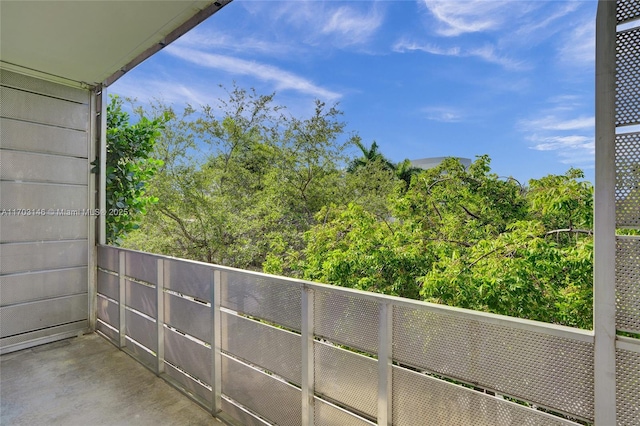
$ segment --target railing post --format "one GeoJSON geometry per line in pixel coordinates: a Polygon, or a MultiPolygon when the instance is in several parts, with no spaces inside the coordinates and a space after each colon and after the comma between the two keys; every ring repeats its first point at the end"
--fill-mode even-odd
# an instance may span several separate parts
{"type": "Polygon", "coordinates": [[[304,286],[302,294],[302,321],[301,325],[302,357],[302,422],[302,426],[310,426],[314,424],[314,321],[314,294],[313,289],[304,286]]]}
{"type": "Polygon", "coordinates": [[[123,348],[126,344],[126,330],[125,317],[126,295],[126,280],[125,282],[126,265],[125,264],[126,254],[123,250],[118,252],[119,258],[118,274],[119,278],[119,347],[123,348]]]}
{"type": "Polygon", "coordinates": [[[157,336],[157,363],[156,370],[158,376],[164,372],[164,290],[164,260],[161,258],[157,260],[157,272],[156,295],[156,314],[157,336]]]}
{"type": "Polygon", "coordinates": [[[211,409],[213,416],[221,411],[221,333],[221,310],[220,312],[222,274],[220,270],[212,270],[211,291],[212,323],[212,340],[211,344],[212,354],[212,394],[211,409]]]}
{"type": "Polygon", "coordinates": [[[393,334],[393,305],[389,302],[382,302],[379,306],[379,339],[378,362],[378,411],[377,424],[380,426],[392,426],[392,356],[393,334]]]}
{"type": "Polygon", "coordinates": [[[594,395],[595,402],[594,417],[595,425],[616,425],[616,361],[615,342],[616,336],[615,313],[615,257],[616,253],[615,240],[616,223],[615,202],[615,149],[616,119],[615,115],[616,71],[616,2],[599,0],[596,22],[596,93],[595,154],[594,229],[594,395]]]}

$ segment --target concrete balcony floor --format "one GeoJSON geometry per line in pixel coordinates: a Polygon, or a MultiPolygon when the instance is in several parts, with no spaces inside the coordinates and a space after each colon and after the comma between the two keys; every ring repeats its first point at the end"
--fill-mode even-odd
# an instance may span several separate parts
{"type": "Polygon", "coordinates": [[[209,413],[130,357],[96,334],[85,335],[0,356],[0,425],[219,425],[223,425],[209,413]]]}

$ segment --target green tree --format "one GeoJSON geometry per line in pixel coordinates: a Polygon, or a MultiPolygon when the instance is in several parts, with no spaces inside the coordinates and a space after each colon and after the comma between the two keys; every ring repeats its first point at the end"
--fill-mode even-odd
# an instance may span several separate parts
{"type": "Polygon", "coordinates": [[[407,191],[394,191],[390,198],[391,215],[375,215],[357,205],[336,206],[324,213],[324,220],[306,232],[306,249],[290,255],[289,266],[298,276],[351,287],[462,307],[586,328],[591,326],[592,239],[589,233],[571,233],[571,238],[555,238],[557,232],[565,233],[569,222],[586,226],[591,223],[590,202],[592,195],[590,184],[578,181],[580,175],[571,170],[564,177],[550,176],[530,182],[531,190],[523,190],[515,180],[500,178],[489,170],[489,157],[481,156],[467,169],[455,159],[448,159],[439,166],[416,175],[407,191]]]}
{"type": "Polygon", "coordinates": [[[122,110],[123,102],[118,96],[112,96],[107,108],[107,131],[106,186],[106,239],[108,244],[119,244],[126,235],[139,227],[139,223],[148,206],[157,202],[158,198],[147,193],[147,184],[163,162],[153,158],[155,142],[169,116],[163,115],[150,119],[144,116],[140,117],[137,123],[131,125],[129,114],[122,110]]]}
{"type": "Polygon", "coordinates": [[[373,141],[370,147],[366,147],[362,142],[359,136],[352,141],[361,152],[361,156],[352,160],[348,166],[347,171],[351,173],[371,162],[379,162],[385,168],[391,171],[395,171],[395,165],[379,151],[379,147],[376,141],[373,141]]]}
{"type": "Polygon", "coordinates": [[[141,232],[131,236],[126,243],[133,248],[151,247],[157,252],[243,268],[261,269],[268,252],[277,257],[294,248],[299,250],[303,244],[303,234],[314,223],[316,213],[325,205],[335,200],[342,202],[346,186],[342,182],[341,166],[346,160],[343,152],[351,137],[343,134],[344,124],[339,119],[341,112],[316,101],[314,112],[307,118],[287,116],[273,101],[274,95],[259,95],[254,91],[234,87],[216,105],[187,110],[182,117],[166,127],[157,144],[167,157],[165,165],[155,177],[151,186],[154,195],[164,200],[151,208],[141,232]]]}
{"type": "Polygon", "coordinates": [[[401,162],[396,164],[394,168],[395,173],[398,178],[403,181],[405,185],[404,188],[407,189],[409,188],[411,183],[411,179],[419,174],[422,170],[421,168],[415,167],[412,164],[410,160],[406,159],[401,162]]]}

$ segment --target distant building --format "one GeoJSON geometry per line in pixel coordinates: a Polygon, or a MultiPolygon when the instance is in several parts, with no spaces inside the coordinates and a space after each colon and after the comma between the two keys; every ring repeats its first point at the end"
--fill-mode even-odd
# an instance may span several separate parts
{"type": "MultiPolygon", "coordinates": [[[[430,169],[436,167],[443,161],[447,158],[453,158],[451,157],[432,157],[428,158],[410,160],[413,167],[421,168],[425,170],[430,169]]],[[[472,160],[467,158],[453,157],[460,161],[467,169],[471,164],[472,160]]]]}

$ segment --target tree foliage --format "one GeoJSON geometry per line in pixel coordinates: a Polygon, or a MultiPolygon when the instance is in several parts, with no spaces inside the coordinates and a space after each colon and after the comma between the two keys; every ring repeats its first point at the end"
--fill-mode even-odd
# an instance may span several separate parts
{"type": "Polygon", "coordinates": [[[592,280],[592,188],[577,169],[531,181],[525,188],[512,178],[500,178],[491,171],[489,157],[480,155],[468,168],[455,159],[448,159],[435,168],[423,171],[413,168],[408,160],[395,164],[382,155],[376,142],[365,147],[357,135],[346,134],[339,109],[317,101],[308,117],[295,117],[274,103],[274,94],[263,95],[233,86],[219,103],[197,109],[188,107],[180,115],[159,102],[153,106],[151,116],[170,116],[155,144],[155,155],[164,162],[149,182],[147,194],[163,201],[150,206],[140,229],[125,240],[128,247],[243,268],[293,276],[353,288],[585,328],[591,328],[592,280]],[[356,148],[357,155],[350,157],[345,152],[348,147],[356,148]]]}
{"type": "Polygon", "coordinates": [[[108,244],[118,244],[130,232],[138,228],[140,221],[148,206],[157,202],[158,198],[148,193],[147,188],[147,182],[153,177],[157,170],[163,163],[153,157],[154,148],[156,139],[169,117],[164,115],[151,119],[143,115],[135,124],[131,124],[129,114],[122,110],[123,102],[119,97],[115,96],[110,99],[107,109],[107,125],[106,192],[106,239],[108,244]]]}
{"type": "MultiPolygon", "coordinates": [[[[154,178],[154,195],[164,201],[150,210],[142,230],[127,241],[130,247],[150,249],[162,253],[250,269],[261,269],[269,253],[276,255],[291,248],[301,249],[303,241],[302,236],[314,222],[316,213],[325,205],[344,196],[346,186],[342,182],[341,166],[345,161],[344,150],[352,138],[343,134],[344,124],[340,120],[340,110],[317,101],[312,112],[306,119],[286,115],[281,107],[274,104],[274,95],[259,95],[255,91],[242,89],[234,86],[218,104],[197,109],[188,108],[182,116],[169,123],[158,144],[166,156],[166,164],[154,178]]],[[[156,111],[170,110],[165,105],[155,104],[156,111]]]]}
{"type": "Polygon", "coordinates": [[[455,159],[448,159],[438,167],[423,172],[415,178],[407,191],[398,191],[390,200],[390,216],[375,215],[354,204],[332,208],[327,220],[313,227],[305,236],[307,244],[303,250],[289,258],[292,270],[300,277],[372,291],[514,316],[587,328],[591,328],[592,256],[592,238],[589,232],[576,232],[575,226],[588,227],[592,220],[591,206],[592,192],[590,184],[578,180],[581,176],[575,169],[562,176],[552,176],[530,181],[530,188],[522,188],[516,181],[501,179],[490,172],[488,156],[481,156],[467,169],[455,159]]]}

